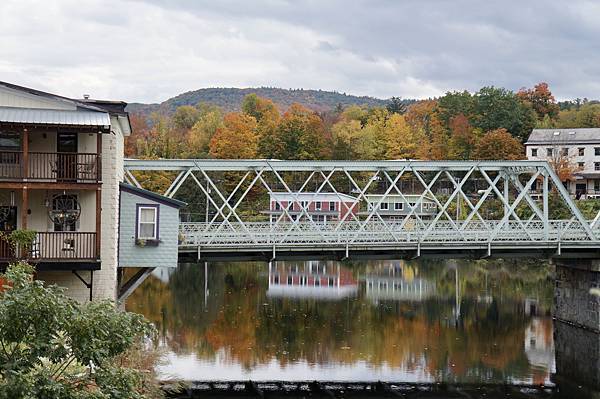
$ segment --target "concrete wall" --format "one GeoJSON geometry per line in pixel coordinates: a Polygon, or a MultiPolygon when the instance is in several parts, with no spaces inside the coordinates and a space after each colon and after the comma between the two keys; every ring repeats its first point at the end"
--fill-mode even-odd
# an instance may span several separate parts
{"type": "Polygon", "coordinates": [[[175,208],[122,190],[121,195],[121,217],[119,244],[119,267],[177,267],[178,255],[178,244],[179,210],[175,208]],[[159,242],[157,246],[142,246],[136,245],[135,239],[136,227],[136,216],[137,204],[151,204],[159,207],[159,242]]]}

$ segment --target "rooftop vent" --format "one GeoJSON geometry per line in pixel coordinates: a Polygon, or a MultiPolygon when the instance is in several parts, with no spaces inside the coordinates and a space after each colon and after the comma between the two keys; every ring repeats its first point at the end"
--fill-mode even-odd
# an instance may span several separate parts
{"type": "Polygon", "coordinates": [[[560,135],[560,131],[556,131],[552,134],[555,136],[556,136],[560,135]]]}
{"type": "Polygon", "coordinates": [[[575,135],[576,132],[575,131],[571,131],[570,130],[569,135],[575,135]]]}
{"type": "Polygon", "coordinates": [[[85,94],[84,93],[83,98],[87,100],[88,98],[89,100],[90,96],[89,94],[85,94]]]}

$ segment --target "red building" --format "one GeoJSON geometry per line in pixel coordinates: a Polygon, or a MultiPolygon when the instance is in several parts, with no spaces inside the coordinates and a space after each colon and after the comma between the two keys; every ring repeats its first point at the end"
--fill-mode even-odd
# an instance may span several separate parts
{"type": "Polygon", "coordinates": [[[337,221],[345,218],[345,220],[354,220],[352,214],[356,215],[359,210],[359,206],[357,198],[345,194],[335,193],[323,193],[307,192],[299,193],[277,192],[270,195],[270,208],[266,213],[270,215],[270,221],[273,223],[279,220],[281,222],[287,222],[295,220],[306,220],[307,216],[315,222],[326,223],[329,221],[337,221]]]}

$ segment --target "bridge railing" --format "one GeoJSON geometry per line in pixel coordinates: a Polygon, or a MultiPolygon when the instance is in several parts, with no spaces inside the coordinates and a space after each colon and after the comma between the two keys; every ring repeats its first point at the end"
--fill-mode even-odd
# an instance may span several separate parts
{"type": "MultiPolygon", "coordinates": [[[[489,242],[500,243],[545,243],[569,241],[585,242],[591,241],[579,222],[570,220],[551,220],[547,229],[542,222],[531,222],[527,225],[514,221],[505,222],[493,221],[464,223],[436,222],[423,223],[419,225],[403,226],[399,223],[386,223],[375,221],[364,224],[350,221],[341,226],[333,224],[289,223],[277,223],[248,222],[243,224],[232,223],[226,226],[203,223],[182,223],[179,228],[182,238],[181,247],[261,246],[266,247],[274,245],[349,245],[354,246],[396,244],[401,243],[485,243],[489,242]]],[[[600,238],[600,231],[596,231],[600,238]]]]}

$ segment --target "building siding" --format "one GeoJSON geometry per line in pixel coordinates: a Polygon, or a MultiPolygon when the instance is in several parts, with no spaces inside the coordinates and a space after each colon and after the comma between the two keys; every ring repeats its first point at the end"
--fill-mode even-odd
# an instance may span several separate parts
{"type": "Polygon", "coordinates": [[[171,206],[124,191],[121,191],[121,222],[119,242],[119,267],[177,267],[178,255],[178,244],[179,210],[171,206]],[[137,204],[150,204],[159,207],[158,218],[159,242],[158,246],[140,246],[136,245],[137,204]]]}

